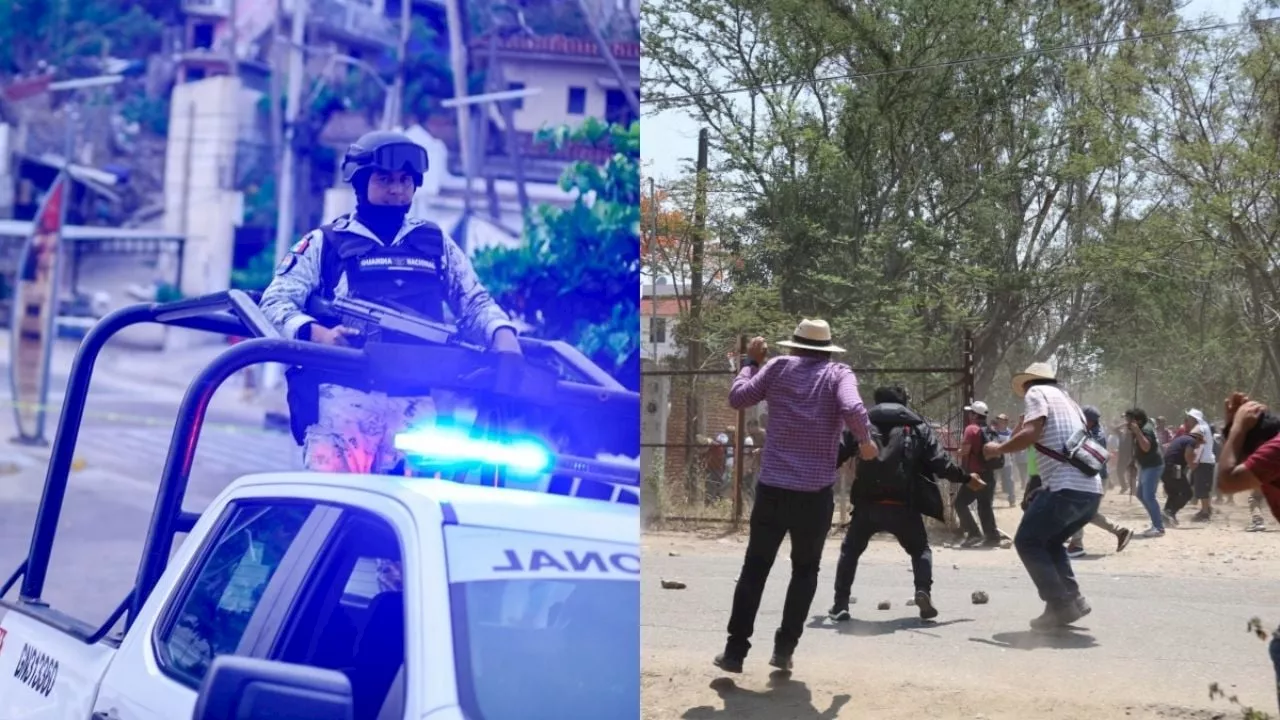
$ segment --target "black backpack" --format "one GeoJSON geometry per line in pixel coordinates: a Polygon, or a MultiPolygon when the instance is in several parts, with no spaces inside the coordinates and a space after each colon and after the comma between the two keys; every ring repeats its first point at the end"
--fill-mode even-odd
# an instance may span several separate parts
{"type": "MultiPolygon", "coordinates": [[[[979,447],[975,451],[982,460],[984,469],[992,471],[1002,469],[1005,465],[1005,458],[1003,454],[995,458],[986,458],[983,452],[983,448],[979,447]]],[[[984,446],[989,443],[1002,441],[999,435],[994,429],[989,426],[981,426],[981,432],[982,442],[984,446]]]]}
{"type": "Polygon", "coordinates": [[[851,490],[852,502],[863,501],[892,500],[908,503],[912,502],[913,488],[920,474],[919,469],[918,429],[911,425],[871,426],[880,448],[877,459],[870,461],[857,460],[856,476],[851,490]]]}

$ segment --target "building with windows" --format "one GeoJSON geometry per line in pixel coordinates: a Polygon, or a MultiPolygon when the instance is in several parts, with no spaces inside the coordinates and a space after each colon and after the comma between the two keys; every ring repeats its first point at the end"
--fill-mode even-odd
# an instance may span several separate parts
{"type": "MultiPolygon", "coordinates": [[[[541,92],[516,103],[515,125],[521,133],[532,133],[545,126],[581,121],[589,116],[610,122],[628,124],[638,119],[630,108],[623,86],[611,71],[596,42],[591,39],[556,37],[512,37],[500,41],[497,53],[509,89],[538,88],[541,92]]],[[[631,91],[638,92],[640,47],[638,42],[612,42],[609,48],[625,74],[631,91]]],[[[473,45],[473,51],[479,59],[485,56],[487,39],[479,39],[473,45]]]]}
{"type": "Polygon", "coordinates": [[[640,311],[640,325],[641,357],[647,363],[664,364],[679,353],[679,348],[676,342],[676,328],[680,319],[683,298],[679,294],[676,286],[664,283],[660,280],[657,286],[643,284],[640,311]]]}

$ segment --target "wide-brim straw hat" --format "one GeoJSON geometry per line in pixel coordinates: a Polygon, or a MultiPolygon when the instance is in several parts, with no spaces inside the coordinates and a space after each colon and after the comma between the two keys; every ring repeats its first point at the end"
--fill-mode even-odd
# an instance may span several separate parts
{"type": "Polygon", "coordinates": [[[1027,383],[1037,380],[1047,380],[1056,381],[1056,372],[1046,363],[1037,362],[1030,365],[1021,373],[1016,374],[1012,380],[1012,391],[1019,397],[1025,396],[1027,383]]]}
{"type": "Polygon", "coordinates": [[[843,353],[845,349],[833,344],[831,340],[831,331],[828,323],[820,319],[803,319],[796,328],[791,339],[778,342],[781,347],[794,348],[831,353],[843,353]]]}

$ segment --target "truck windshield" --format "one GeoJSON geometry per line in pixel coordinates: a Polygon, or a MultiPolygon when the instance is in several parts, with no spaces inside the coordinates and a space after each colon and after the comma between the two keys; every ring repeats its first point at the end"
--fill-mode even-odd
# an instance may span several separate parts
{"type": "Polygon", "coordinates": [[[469,720],[557,720],[592,717],[633,718],[639,706],[639,560],[637,546],[458,526],[447,528],[447,539],[456,665],[462,709],[469,720]]]}

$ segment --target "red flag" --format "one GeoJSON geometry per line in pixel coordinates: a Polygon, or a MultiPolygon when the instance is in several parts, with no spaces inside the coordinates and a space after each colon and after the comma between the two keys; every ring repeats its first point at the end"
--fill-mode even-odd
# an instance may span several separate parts
{"type": "Polygon", "coordinates": [[[55,318],[57,311],[57,292],[63,207],[68,180],[65,170],[55,180],[44,200],[34,222],[32,235],[21,255],[11,321],[10,363],[12,392],[19,436],[27,440],[44,440],[43,435],[48,388],[48,365],[55,334],[55,318]]]}
{"type": "Polygon", "coordinates": [[[4,99],[10,102],[17,102],[46,93],[53,79],[53,73],[27,78],[16,81],[6,86],[0,91],[3,95],[4,99]]]}

